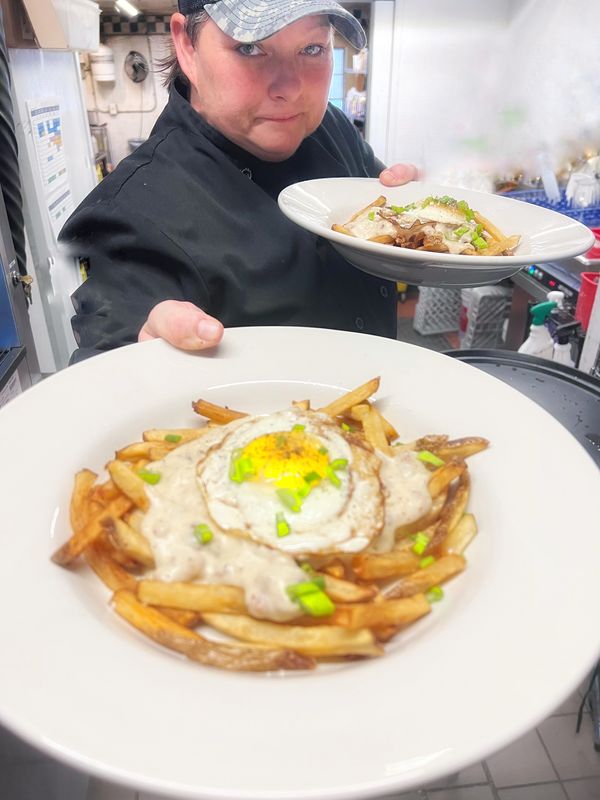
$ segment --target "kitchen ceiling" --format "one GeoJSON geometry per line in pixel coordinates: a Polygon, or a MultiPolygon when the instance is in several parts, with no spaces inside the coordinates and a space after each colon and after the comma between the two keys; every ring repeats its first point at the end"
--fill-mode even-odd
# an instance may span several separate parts
{"type": "MultiPolygon", "coordinates": [[[[177,10],[177,4],[176,0],[134,0],[134,4],[139,8],[142,14],[163,15],[169,15],[173,13],[177,10]]],[[[99,0],[99,6],[103,14],[118,14],[113,0],[99,0]]]]}

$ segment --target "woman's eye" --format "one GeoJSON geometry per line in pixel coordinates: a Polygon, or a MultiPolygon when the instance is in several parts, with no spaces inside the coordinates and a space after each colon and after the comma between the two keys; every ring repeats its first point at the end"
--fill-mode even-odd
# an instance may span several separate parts
{"type": "Polygon", "coordinates": [[[312,44],[303,49],[303,53],[310,56],[316,56],[320,55],[325,52],[325,48],[322,45],[312,44]]]}
{"type": "Polygon", "coordinates": [[[252,56],[261,55],[262,53],[261,49],[257,45],[253,43],[243,44],[239,45],[236,49],[241,55],[246,56],[252,56]]]}

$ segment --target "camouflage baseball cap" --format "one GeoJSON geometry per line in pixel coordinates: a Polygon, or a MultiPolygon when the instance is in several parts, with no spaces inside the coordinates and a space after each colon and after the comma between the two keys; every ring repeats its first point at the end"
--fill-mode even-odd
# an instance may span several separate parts
{"type": "Polygon", "coordinates": [[[291,23],[310,15],[328,15],[334,28],[358,50],[366,46],[366,35],[358,20],[348,11],[334,0],[179,0],[179,11],[187,15],[203,10],[209,15],[225,34],[242,43],[258,42],[270,37],[291,23]]]}

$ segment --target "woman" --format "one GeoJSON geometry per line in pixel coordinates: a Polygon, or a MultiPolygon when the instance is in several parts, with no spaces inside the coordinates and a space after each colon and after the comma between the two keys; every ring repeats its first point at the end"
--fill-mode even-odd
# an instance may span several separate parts
{"type": "Polygon", "coordinates": [[[395,285],[363,273],[348,264],[328,243],[289,222],[277,208],[277,196],[286,185],[311,178],[344,176],[377,177],[390,186],[415,178],[415,168],[399,165],[387,171],[341,112],[326,103],[332,72],[333,27],[358,48],[365,46],[365,34],[356,19],[333,0],[219,0],[209,3],[181,0],[180,11],[170,18],[174,50],[169,101],[148,139],[88,196],[65,225],[60,237],[74,255],[88,258],[90,277],[74,294],[73,329],[80,348],[73,360],[133,341],[161,337],[184,349],[200,349],[218,344],[227,325],[303,325],[355,330],[396,337],[395,285]]]}

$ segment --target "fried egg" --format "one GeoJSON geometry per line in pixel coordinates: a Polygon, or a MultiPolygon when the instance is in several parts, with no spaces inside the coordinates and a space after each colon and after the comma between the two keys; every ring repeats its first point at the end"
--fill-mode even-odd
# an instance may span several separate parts
{"type": "Polygon", "coordinates": [[[210,516],[220,531],[244,537],[291,554],[353,553],[361,551],[381,532],[384,522],[384,495],[379,477],[380,461],[369,449],[358,445],[327,415],[293,408],[263,417],[248,417],[241,420],[199,460],[196,477],[210,516]]]}

